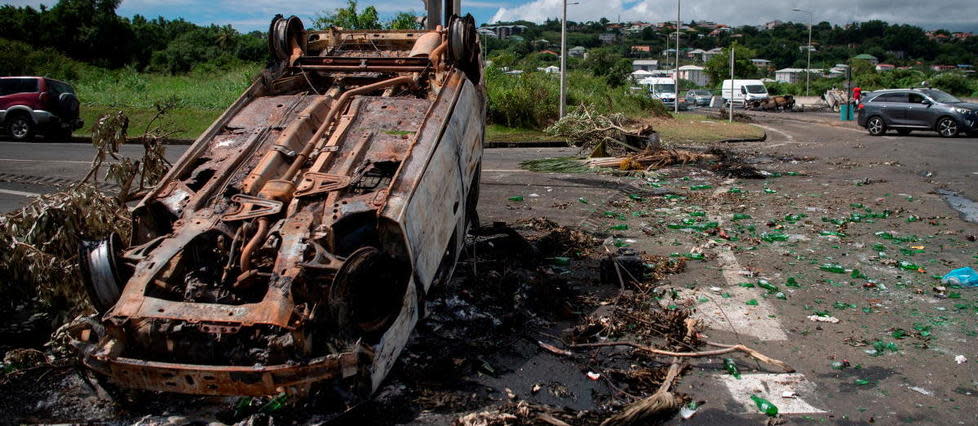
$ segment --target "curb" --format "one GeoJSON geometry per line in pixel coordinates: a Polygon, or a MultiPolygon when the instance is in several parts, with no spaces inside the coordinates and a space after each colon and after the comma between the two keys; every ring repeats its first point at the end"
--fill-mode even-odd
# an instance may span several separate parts
{"type": "Polygon", "coordinates": [[[485,142],[484,147],[488,149],[501,148],[555,148],[570,147],[571,145],[565,142],[555,141],[539,141],[535,142],[485,142]]]}
{"type": "Polygon", "coordinates": [[[766,130],[760,137],[754,138],[737,138],[721,140],[715,143],[735,143],[756,142],[761,142],[766,141],[767,137],[766,130]]]}

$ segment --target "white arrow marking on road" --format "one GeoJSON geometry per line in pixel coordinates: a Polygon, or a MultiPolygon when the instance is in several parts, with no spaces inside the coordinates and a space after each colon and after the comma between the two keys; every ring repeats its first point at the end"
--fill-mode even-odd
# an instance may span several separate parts
{"type": "Polygon", "coordinates": [[[14,190],[0,189],[0,193],[5,194],[27,197],[39,196],[41,194],[37,193],[18,191],[14,190]]]}
{"type": "Polygon", "coordinates": [[[0,158],[0,162],[28,162],[51,163],[59,163],[82,164],[91,164],[91,161],[73,160],[54,160],[32,159],[20,159],[0,158]]]}
{"type": "Polygon", "coordinates": [[[719,380],[723,382],[734,400],[744,407],[744,412],[753,413],[758,413],[757,405],[750,399],[750,395],[757,395],[773,403],[778,409],[779,414],[823,413],[826,411],[813,407],[800,397],[816,395],[816,387],[814,383],[807,381],[803,374],[742,374],[740,379],[728,375],[718,376],[719,380]],[[794,392],[797,396],[785,399],[782,395],[786,392],[794,392]]]}

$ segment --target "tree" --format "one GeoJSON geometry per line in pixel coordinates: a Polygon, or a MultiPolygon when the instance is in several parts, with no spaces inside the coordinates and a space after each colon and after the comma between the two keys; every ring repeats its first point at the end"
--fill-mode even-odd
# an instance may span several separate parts
{"type": "MultiPolygon", "coordinates": [[[[730,48],[728,47],[719,54],[713,57],[706,63],[704,72],[710,77],[710,81],[716,83],[729,78],[730,74],[730,48]]],[[[734,51],[735,55],[734,74],[735,78],[752,78],[758,76],[758,68],[749,60],[754,57],[754,52],[745,47],[734,44],[734,51]]]]}
{"type": "Polygon", "coordinates": [[[390,22],[388,26],[389,29],[398,30],[417,30],[421,29],[421,25],[413,12],[410,13],[406,12],[399,12],[390,22]]]}
{"type": "Polygon", "coordinates": [[[358,12],[358,2],[355,0],[348,0],[348,6],[345,8],[337,8],[331,13],[317,15],[312,25],[318,29],[326,29],[330,27],[337,27],[356,30],[367,29],[377,29],[381,28],[378,14],[376,8],[372,6],[365,7],[362,12],[358,12]]]}

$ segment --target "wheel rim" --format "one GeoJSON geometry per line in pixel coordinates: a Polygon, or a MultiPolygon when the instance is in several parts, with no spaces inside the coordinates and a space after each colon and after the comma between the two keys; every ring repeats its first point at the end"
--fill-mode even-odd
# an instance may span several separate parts
{"type": "Polygon", "coordinates": [[[877,134],[881,132],[882,128],[882,123],[880,119],[876,118],[875,118],[870,121],[869,127],[869,131],[874,134],[877,134]]]}
{"type": "Polygon", "coordinates": [[[13,136],[17,138],[21,138],[26,137],[29,131],[29,125],[22,119],[18,119],[12,123],[11,128],[11,132],[13,136]]]}
{"type": "Polygon", "coordinates": [[[939,130],[942,136],[952,136],[956,133],[957,127],[955,121],[948,119],[944,119],[946,120],[942,120],[939,126],[939,130]]]}

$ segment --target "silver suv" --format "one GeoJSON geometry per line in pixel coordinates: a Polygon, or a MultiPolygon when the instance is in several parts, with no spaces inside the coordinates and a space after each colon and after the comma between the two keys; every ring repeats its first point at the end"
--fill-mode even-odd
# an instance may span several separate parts
{"type": "Polygon", "coordinates": [[[863,96],[863,100],[858,106],[858,124],[868,130],[871,135],[878,136],[885,134],[889,129],[894,129],[901,135],[905,135],[914,130],[922,130],[937,131],[942,137],[954,137],[961,133],[978,134],[978,104],[964,102],[940,90],[934,89],[892,89],[871,92],[863,96]]]}

